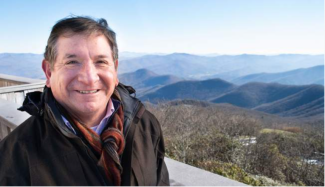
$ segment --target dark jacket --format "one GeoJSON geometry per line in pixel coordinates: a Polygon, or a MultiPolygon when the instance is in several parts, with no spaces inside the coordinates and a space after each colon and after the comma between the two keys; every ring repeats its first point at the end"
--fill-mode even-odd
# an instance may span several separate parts
{"type": "MultiPolygon", "coordinates": [[[[58,110],[57,104],[49,88],[45,88],[43,94],[36,92],[29,94],[24,102],[23,109],[33,115],[20,125],[4,139],[0,143],[0,185],[77,185],[81,186],[92,185],[113,185],[106,179],[105,174],[97,164],[97,159],[87,141],[71,132],[64,123],[58,110]]],[[[124,134],[126,138],[126,146],[121,158],[123,170],[122,175],[122,185],[169,185],[169,181],[168,172],[164,160],[164,143],[161,128],[156,118],[149,112],[144,107],[140,101],[130,96],[131,89],[120,84],[117,88],[121,96],[124,113],[124,134]]]]}

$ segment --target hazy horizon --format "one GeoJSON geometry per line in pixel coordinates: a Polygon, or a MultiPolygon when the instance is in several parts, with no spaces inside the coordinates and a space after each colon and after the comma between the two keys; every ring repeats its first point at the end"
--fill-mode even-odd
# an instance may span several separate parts
{"type": "MultiPolygon", "coordinates": [[[[239,54],[231,53],[227,54],[215,53],[211,53],[203,54],[195,53],[177,52],[166,53],[158,52],[154,52],[150,53],[146,52],[136,52],[126,51],[122,51],[118,53],[120,54],[123,53],[129,53],[145,55],[162,55],[181,54],[185,54],[201,56],[213,57],[214,56],[221,56],[226,55],[230,56],[245,55],[257,55],[255,56],[261,55],[268,56],[287,55],[324,55],[324,53],[318,53],[314,54],[308,53],[287,53],[269,54],[265,54],[247,53],[237,53],[239,54]]],[[[28,54],[43,55],[43,53],[39,53],[21,52],[0,52],[0,54],[28,54]]]]}

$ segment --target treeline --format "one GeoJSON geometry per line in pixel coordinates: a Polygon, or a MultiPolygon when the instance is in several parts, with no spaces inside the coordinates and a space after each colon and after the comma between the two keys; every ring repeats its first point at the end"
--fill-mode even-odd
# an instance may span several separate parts
{"type": "Polygon", "coordinates": [[[224,111],[216,106],[191,104],[176,104],[167,103],[155,105],[147,104],[148,109],[156,115],[161,124],[164,133],[167,157],[231,178],[250,185],[314,185],[324,186],[324,131],[308,127],[304,128],[293,123],[273,124],[277,129],[266,128],[266,125],[262,118],[232,112],[228,110],[224,111]]]}

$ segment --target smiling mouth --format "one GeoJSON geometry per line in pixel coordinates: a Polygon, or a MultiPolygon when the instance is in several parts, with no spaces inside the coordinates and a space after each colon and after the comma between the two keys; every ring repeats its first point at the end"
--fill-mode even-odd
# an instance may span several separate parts
{"type": "Polygon", "coordinates": [[[89,90],[85,91],[81,90],[77,90],[78,93],[85,94],[91,94],[96,93],[100,90],[89,90]]]}

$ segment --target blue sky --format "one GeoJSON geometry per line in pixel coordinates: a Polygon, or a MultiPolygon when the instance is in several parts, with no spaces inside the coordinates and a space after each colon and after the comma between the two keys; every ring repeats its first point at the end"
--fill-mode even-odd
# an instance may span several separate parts
{"type": "Polygon", "coordinates": [[[88,1],[84,0],[75,1],[25,0],[1,0],[0,5],[0,53],[8,52],[15,53],[43,53],[52,26],[60,19],[72,15],[85,15],[97,18],[105,18],[116,33],[120,51],[155,53],[166,53],[181,52],[197,54],[207,54],[211,53],[224,54],[271,54],[288,53],[311,54],[324,54],[324,0],[162,0],[158,1],[148,0],[127,0],[123,1],[97,0],[88,1]]]}

